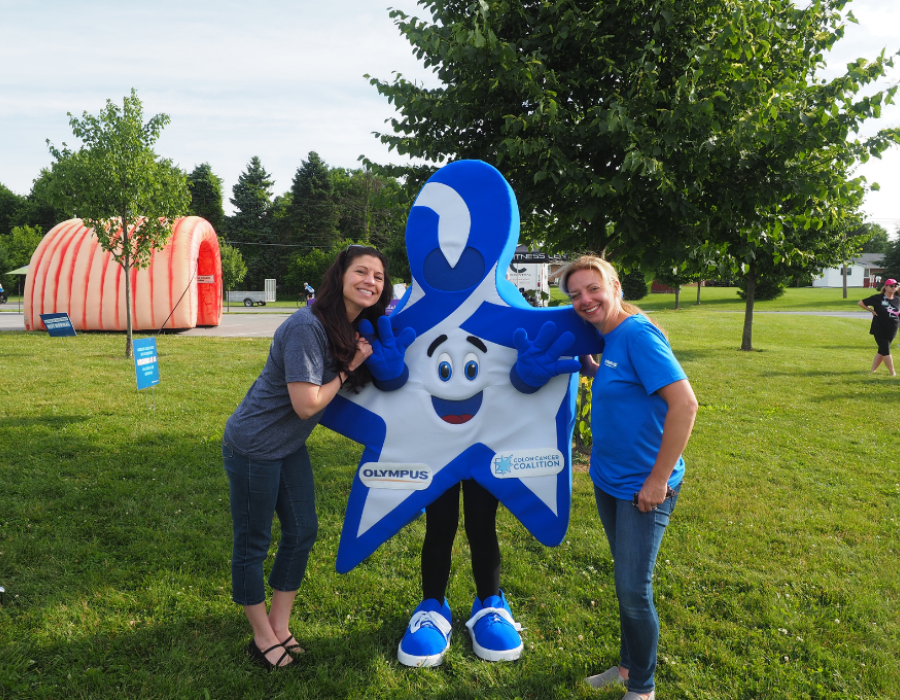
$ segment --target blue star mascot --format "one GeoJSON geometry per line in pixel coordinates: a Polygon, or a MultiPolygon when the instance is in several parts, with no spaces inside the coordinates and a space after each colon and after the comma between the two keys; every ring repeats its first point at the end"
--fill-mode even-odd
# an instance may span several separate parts
{"type": "Polygon", "coordinates": [[[366,446],[350,494],[336,564],[338,572],[348,572],[411,521],[426,512],[426,534],[422,552],[423,600],[416,609],[398,649],[398,660],[409,666],[439,666],[449,646],[453,620],[445,595],[450,573],[451,552],[459,517],[459,493],[461,489],[477,593],[466,625],[476,654],[487,661],[517,660],[524,645],[500,585],[500,556],[494,519],[500,501],[546,546],[558,546],[567,530],[571,497],[571,443],[579,362],[575,356],[597,351],[598,336],[568,308],[534,309],[505,277],[519,237],[518,206],[510,186],[494,167],[479,161],[457,161],[442,168],[431,177],[419,193],[408,218],[406,240],[413,282],[392,316],[379,318],[377,330],[365,321],[359,328],[374,348],[367,363],[376,381],[355,395],[342,392],[329,407],[321,423],[366,446]]]}

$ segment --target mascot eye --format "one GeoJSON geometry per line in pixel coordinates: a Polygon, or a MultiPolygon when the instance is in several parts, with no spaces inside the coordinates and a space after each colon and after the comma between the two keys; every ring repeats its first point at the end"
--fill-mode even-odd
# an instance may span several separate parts
{"type": "Polygon", "coordinates": [[[467,379],[471,381],[477,377],[479,372],[479,366],[478,357],[473,353],[468,353],[464,359],[465,364],[464,367],[464,372],[467,379]]]}
{"type": "Polygon", "coordinates": [[[438,374],[441,381],[446,382],[450,380],[453,371],[452,362],[450,355],[446,353],[442,353],[438,358],[438,374]]]}

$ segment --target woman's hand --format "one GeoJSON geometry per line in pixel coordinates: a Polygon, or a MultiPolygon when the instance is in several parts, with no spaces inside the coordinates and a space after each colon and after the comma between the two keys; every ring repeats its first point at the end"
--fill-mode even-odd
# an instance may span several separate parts
{"type": "Polygon", "coordinates": [[[645,481],[638,495],[638,500],[637,507],[643,514],[653,510],[658,506],[662,504],[665,500],[668,487],[667,481],[657,479],[651,474],[645,481]]]}
{"type": "Polygon", "coordinates": [[[364,363],[366,359],[372,355],[373,351],[372,345],[363,337],[358,332],[356,335],[356,351],[352,360],[349,365],[349,369],[351,372],[355,370],[364,363]]]}
{"type": "Polygon", "coordinates": [[[592,378],[596,375],[599,365],[594,359],[593,355],[582,355],[578,358],[581,364],[581,368],[580,373],[584,376],[592,378]]]}

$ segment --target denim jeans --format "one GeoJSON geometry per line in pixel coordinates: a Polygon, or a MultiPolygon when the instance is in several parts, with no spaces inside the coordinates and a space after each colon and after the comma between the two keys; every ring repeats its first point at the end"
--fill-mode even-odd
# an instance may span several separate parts
{"type": "Polygon", "coordinates": [[[614,560],[615,584],[619,607],[621,640],[620,665],[629,670],[628,688],[630,692],[647,693],[654,689],[654,675],[657,663],[657,652],[659,633],[659,621],[653,600],[652,575],[663,534],[678,497],[669,498],[655,510],[644,514],[628,500],[618,499],[595,487],[595,497],[600,517],[607,536],[614,560]]]}
{"type": "Polygon", "coordinates": [[[281,538],[269,579],[269,586],[278,591],[297,591],[303,579],[310,551],[316,539],[318,530],[312,469],[306,446],[280,460],[264,460],[245,456],[223,441],[222,454],[230,485],[230,502],[234,536],[232,560],[232,596],[235,603],[246,606],[266,602],[262,568],[270,547],[273,516],[277,513],[281,528],[281,538]]]}

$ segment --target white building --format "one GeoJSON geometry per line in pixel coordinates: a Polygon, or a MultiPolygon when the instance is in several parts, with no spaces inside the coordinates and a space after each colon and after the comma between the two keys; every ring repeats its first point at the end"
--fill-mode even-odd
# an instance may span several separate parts
{"type": "MultiPolygon", "coordinates": [[[[883,277],[884,269],[881,263],[882,253],[869,253],[861,255],[849,263],[847,269],[847,287],[870,287],[875,286],[874,281],[875,277],[883,277]]],[[[812,287],[834,287],[839,288],[843,287],[843,280],[842,267],[824,269],[818,278],[813,280],[812,287]]]]}

